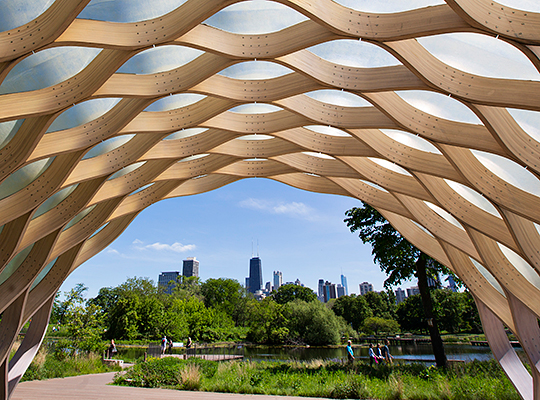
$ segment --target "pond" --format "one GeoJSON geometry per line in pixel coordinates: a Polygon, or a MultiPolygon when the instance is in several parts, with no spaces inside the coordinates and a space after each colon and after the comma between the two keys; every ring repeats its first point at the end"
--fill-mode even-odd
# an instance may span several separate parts
{"type": "MultiPolygon", "coordinates": [[[[245,360],[259,361],[263,360],[282,361],[298,360],[305,361],[316,359],[346,359],[345,346],[339,347],[281,347],[246,345],[238,345],[227,347],[210,346],[196,347],[189,351],[199,354],[230,354],[243,355],[245,360]]],[[[475,360],[488,360],[493,358],[490,348],[463,344],[444,344],[448,360],[462,360],[467,362],[475,360]]],[[[392,356],[397,360],[401,359],[406,361],[433,362],[434,358],[431,344],[408,344],[402,345],[389,346],[392,356]]],[[[127,348],[119,347],[118,358],[123,358],[127,360],[135,360],[144,356],[145,348],[127,348]]],[[[368,345],[354,346],[355,357],[368,358],[368,345]]],[[[180,348],[173,348],[173,353],[184,354],[186,349],[180,348]]],[[[517,353],[523,355],[522,348],[516,348],[517,353]]]]}

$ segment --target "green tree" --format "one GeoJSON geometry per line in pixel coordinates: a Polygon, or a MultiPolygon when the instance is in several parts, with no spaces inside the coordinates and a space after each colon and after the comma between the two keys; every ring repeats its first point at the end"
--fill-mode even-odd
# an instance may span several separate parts
{"type": "Polygon", "coordinates": [[[428,329],[423,310],[422,299],[420,295],[409,296],[397,306],[396,313],[396,318],[402,329],[403,330],[409,332],[414,332],[423,331],[428,332],[428,329]]]}
{"type": "Polygon", "coordinates": [[[395,319],[395,297],[391,291],[387,292],[369,292],[362,296],[366,301],[368,305],[372,312],[373,316],[382,318],[387,319],[395,319]]]}
{"type": "Polygon", "coordinates": [[[454,292],[448,289],[444,289],[440,290],[436,290],[432,291],[433,302],[435,310],[441,329],[451,333],[456,333],[460,331],[463,325],[463,316],[465,309],[465,299],[460,293],[454,292]]]}
{"type": "Polygon", "coordinates": [[[290,314],[290,309],[288,304],[279,304],[270,298],[266,298],[258,303],[257,301],[248,303],[249,307],[247,310],[249,317],[249,329],[247,333],[247,339],[253,342],[269,344],[281,344],[286,340],[289,335],[289,330],[288,326],[290,314]]]}
{"type": "Polygon", "coordinates": [[[75,306],[84,302],[84,293],[89,289],[82,283],[77,283],[75,287],[64,293],[65,298],[62,302],[60,299],[60,292],[57,293],[53,306],[51,319],[56,323],[63,324],[66,322],[66,317],[69,309],[75,306]]]}
{"type": "Polygon", "coordinates": [[[278,291],[273,297],[275,301],[280,304],[285,304],[293,301],[297,299],[301,300],[305,302],[309,302],[317,300],[317,296],[315,294],[312,289],[302,286],[294,284],[287,284],[279,287],[278,291]]]}
{"type": "Polygon", "coordinates": [[[346,295],[347,296],[342,296],[335,300],[332,309],[337,316],[341,316],[355,331],[359,331],[364,322],[365,319],[372,316],[372,312],[364,296],[346,295]]]}
{"type": "Polygon", "coordinates": [[[288,304],[290,306],[289,329],[289,338],[298,341],[311,345],[324,345],[337,344],[342,334],[346,333],[346,328],[331,310],[325,307],[323,303],[316,301],[307,303],[301,300],[296,300],[288,304]]]}
{"type": "Polygon", "coordinates": [[[204,298],[204,303],[206,307],[211,307],[224,312],[231,316],[234,314],[236,309],[245,293],[244,289],[238,281],[232,279],[222,278],[215,279],[211,278],[201,285],[201,293],[204,298]]]}
{"type": "Polygon", "coordinates": [[[395,320],[391,319],[376,317],[369,317],[365,319],[363,327],[363,331],[369,334],[373,334],[378,335],[381,333],[388,334],[399,332],[400,328],[399,324],[395,320]]]}
{"type": "Polygon", "coordinates": [[[357,231],[362,242],[371,244],[374,260],[388,276],[383,285],[388,288],[410,278],[414,275],[418,278],[418,284],[424,309],[424,314],[430,335],[437,366],[446,367],[447,361],[443,344],[433,310],[433,307],[427,281],[428,276],[432,271],[449,272],[445,267],[429,257],[407,241],[377,210],[364,203],[362,207],[353,208],[345,212],[347,217],[344,221],[353,233],[357,231]],[[428,269],[428,263],[433,267],[428,269]]]}
{"type": "Polygon", "coordinates": [[[464,308],[463,317],[463,324],[461,329],[464,331],[474,333],[482,333],[483,331],[481,321],[479,316],[477,307],[473,297],[468,291],[459,294],[463,297],[464,308]]]}

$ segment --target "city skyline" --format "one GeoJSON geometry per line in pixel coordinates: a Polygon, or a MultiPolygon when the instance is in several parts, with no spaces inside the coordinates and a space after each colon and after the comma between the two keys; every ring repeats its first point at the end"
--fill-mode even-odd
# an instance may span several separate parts
{"type": "Polygon", "coordinates": [[[195,255],[201,264],[200,279],[225,277],[234,279],[243,284],[248,272],[248,261],[252,253],[252,242],[258,239],[260,256],[264,261],[263,282],[270,281],[273,269],[283,271],[283,281],[294,281],[298,276],[307,287],[316,288],[319,276],[339,282],[341,272],[348,277],[349,289],[366,279],[374,282],[377,290],[381,290],[386,275],[372,262],[371,247],[363,244],[355,234],[351,233],[344,222],[345,211],[362,203],[350,197],[306,192],[269,179],[244,179],[207,193],[161,201],[144,210],[111,245],[75,270],[66,280],[60,289],[62,293],[71,289],[78,283],[84,283],[89,289],[86,296],[95,297],[101,287],[117,286],[130,277],[148,277],[153,280],[163,271],[182,270],[182,259],[195,255]],[[339,265],[334,273],[328,270],[328,265],[339,265]]]}

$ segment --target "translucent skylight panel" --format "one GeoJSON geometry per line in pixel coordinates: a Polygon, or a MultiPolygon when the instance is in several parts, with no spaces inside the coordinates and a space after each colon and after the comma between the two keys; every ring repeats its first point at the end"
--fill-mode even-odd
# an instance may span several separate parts
{"type": "Polygon", "coordinates": [[[540,112],[527,110],[507,108],[507,110],[522,129],[531,137],[538,142],[540,142],[540,112]]]}
{"type": "Polygon", "coordinates": [[[236,139],[243,140],[267,140],[274,139],[275,137],[270,135],[258,134],[253,134],[249,135],[245,135],[238,138],[236,139]]]}
{"type": "Polygon", "coordinates": [[[439,35],[422,37],[417,39],[421,45],[442,62],[460,70],[473,74],[487,77],[498,78],[530,80],[540,80],[540,75],[532,63],[520,50],[500,39],[481,34],[471,33],[450,33],[439,35]]]}
{"type": "Polygon", "coordinates": [[[80,221],[90,213],[96,206],[96,204],[93,205],[83,210],[79,213],[71,220],[69,222],[64,228],[63,231],[64,231],[70,228],[80,221]]]}
{"type": "Polygon", "coordinates": [[[41,205],[32,216],[32,219],[34,219],[54,208],[58,205],[64,200],[74,191],[78,184],[74,184],[63,189],[54,194],[45,201],[41,205]]]}
{"type": "Polygon", "coordinates": [[[152,182],[152,183],[142,186],[142,187],[135,190],[131,193],[129,194],[130,196],[140,192],[148,188],[153,185],[154,185],[155,182],[152,182]]]}
{"type": "Polygon", "coordinates": [[[133,133],[129,135],[124,135],[112,138],[102,142],[98,144],[91,149],[84,155],[82,159],[84,160],[99,156],[111,151],[125,144],[135,136],[133,133]]]}
{"type": "Polygon", "coordinates": [[[303,154],[314,157],[318,158],[327,159],[335,159],[335,158],[329,155],[323,153],[313,152],[303,152],[303,154]]]}
{"type": "Polygon", "coordinates": [[[439,93],[428,91],[412,90],[408,91],[395,91],[403,100],[415,107],[425,112],[438,117],[459,122],[474,124],[481,124],[480,119],[467,107],[460,102],[448,96],[443,95],[439,93]]]}
{"type": "Polygon", "coordinates": [[[244,114],[265,114],[284,110],[282,108],[271,104],[261,103],[251,103],[249,104],[245,104],[235,107],[230,110],[232,112],[244,114]]]}
{"type": "Polygon", "coordinates": [[[306,93],[307,96],[318,101],[335,105],[346,107],[365,107],[372,106],[372,104],[363,98],[357,95],[345,91],[333,90],[330,89],[326,90],[319,90],[306,93]]]}
{"type": "Polygon", "coordinates": [[[536,271],[520,256],[512,250],[505,246],[500,243],[497,243],[499,247],[505,256],[512,265],[533,285],[538,289],[540,289],[540,277],[536,271]]]}
{"type": "Polygon", "coordinates": [[[47,133],[68,129],[79,126],[98,118],[112,109],[121,99],[119,98],[100,98],[83,102],[71,107],[58,116],[49,127],[46,132],[47,133]]]}
{"type": "Polygon", "coordinates": [[[143,165],[146,164],[146,160],[142,162],[138,162],[125,167],[113,174],[108,178],[108,180],[112,180],[118,178],[127,174],[139,168],[143,165]]]}
{"type": "Polygon", "coordinates": [[[185,93],[180,94],[172,95],[160,99],[155,102],[147,107],[144,111],[151,112],[156,112],[167,111],[184,107],[194,104],[202,100],[208,96],[199,94],[185,93]]]}
{"type": "Polygon", "coordinates": [[[385,50],[373,44],[357,40],[344,39],[322,43],[308,48],[309,51],[326,60],[333,63],[346,66],[367,68],[374,67],[380,67],[398,65],[402,65],[395,57],[385,50]]]}
{"type": "Polygon", "coordinates": [[[204,51],[182,46],[167,45],[169,46],[161,46],[149,49],[137,54],[131,58],[118,69],[116,73],[137,74],[150,74],[173,70],[191,62],[204,53],[204,51]]]}
{"type": "Polygon", "coordinates": [[[445,179],[445,182],[457,193],[463,198],[476,206],[481,209],[499,218],[502,218],[497,210],[492,203],[479,193],[472,189],[464,185],[457,182],[451,180],[445,179]]]}
{"type": "Polygon", "coordinates": [[[4,283],[7,279],[13,275],[22,263],[26,258],[32,249],[34,245],[33,243],[18,253],[4,268],[0,274],[0,285],[4,283]]]}
{"type": "Polygon", "coordinates": [[[434,236],[430,231],[420,224],[413,220],[410,221],[419,228],[425,233],[432,237],[434,237],[434,236]]]}
{"type": "Polygon", "coordinates": [[[453,225],[463,230],[464,230],[463,226],[460,224],[458,220],[445,210],[438,206],[432,203],[425,201],[423,202],[432,210],[442,218],[453,225]]]}
{"type": "Polygon", "coordinates": [[[440,155],[441,153],[435,146],[428,141],[416,135],[414,135],[408,132],[391,129],[380,129],[385,135],[402,144],[416,149],[422,151],[440,155]]]}
{"type": "Polygon", "coordinates": [[[408,176],[412,176],[407,170],[396,164],[387,160],[378,158],[370,157],[368,157],[369,160],[377,164],[382,167],[390,170],[397,173],[408,176]]]}
{"type": "Polygon", "coordinates": [[[505,181],[516,187],[533,195],[540,196],[540,181],[535,176],[520,165],[510,160],[500,156],[489,153],[476,150],[471,150],[474,156],[489,170],[505,181]]]}
{"type": "Polygon", "coordinates": [[[526,11],[536,12],[540,13],[540,3],[536,0],[497,0],[497,3],[521,10],[526,11]]]}
{"type": "Polygon", "coordinates": [[[17,120],[2,122],[0,124],[0,150],[9,143],[9,142],[15,135],[24,121],[24,119],[17,120]]]}
{"type": "Polygon", "coordinates": [[[58,258],[57,256],[56,258],[49,262],[45,267],[37,276],[31,286],[30,290],[34,289],[43,279],[50,271],[56,262],[58,258]]]}
{"type": "Polygon", "coordinates": [[[333,0],[337,3],[349,8],[359,11],[374,13],[390,13],[406,11],[436,5],[445,4],[443,0],[406,0],[408,1],[400,0],[333,0]]]}
{"type": "Polygon", "coordinates": [[[262,34],[275,32],[307,20],[308,18],[293,9],[281,4],[268,1],[255,0],[253,1],[246,1],[229,6],[213,15],[204,22],[204,24],[229,32],[241,34],[262,34]]]}
{"type": "Polygon", "coordinates": [[[310,126],[305,126],[303,127],[314,132],[322,134],[331,136],[344,137],[351,137],[351,135],[344,131],[340,129],[333,127],[329,126],[317,125],[308,125],[310,126]]]}
{"type": "Polygon", "coordinates": [[[168,136],[163,139],[164,140],[173,140],[185,138],[192,136],[194,136],[202,133],[208,130],[208,128],[191,128],[187,129],[183,129],[168,136]]]}
{"type": "Polygon", "coordinates": [[[166,14],[183,5],[187,0],[164,0],[149,2],[129,0],[92,0],[79,15],[78,18],[122,23],[137,22],[155,18],[166,14]]]}
{"type": "Polygon", "coordinates": [[[42,174],[50,165],[54,159],[54,157],[51,158],[43,159],[32,163],[23,167],[9,175],[0,185],[0,199],[3,199],[17,192],[30,184],[42,174]]]}
{"type": "Polygon", "coordinates": [[[230,78],[246,80],[272,79],[292,73],[294,71],[286,67],[276,63],[265,61],[248,61],[233,65],[219,72],[218,74],[230,78]]]}
{"type": "Polygon", "coordinates": [[[68,46],[64,47],[57,47],[43,50],[29,56],[21,61],[10,71],[5,79],[0,86],[0,94],[16,93],[37,90],[52,86],[68,79],[82,71],[101,51],[101,49],[82,47],[75,47],[68,46]]]}
{"type": "Polygon", "coordinates": [[[35,19],[49,8],[53,4],[54,0],[2,0],[0,3],[0,32],[1,32],[13,29],[23,25],[35,19]]]}
{"type": "Polygon", "coordinates": [[[389,193],[388,190],[387,190],[384,188],[375,183],[368,181],[364,180],[360,180],[361,182],[378,190],[380,190],[386,193],[389,193]]]}
{"type": "Polygon", "coordinates": [[[501,294],[506,297],[504,292],[498,281],[495,278],[485,267],[472,258],[470,258],[473,264],[485,279],[501,294]]]}

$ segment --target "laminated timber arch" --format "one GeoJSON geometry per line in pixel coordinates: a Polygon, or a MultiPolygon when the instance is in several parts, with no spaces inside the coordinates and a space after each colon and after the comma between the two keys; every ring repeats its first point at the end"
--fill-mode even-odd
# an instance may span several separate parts
{"type": "MultiPolygon", "coordinates": [[[[206,192],[243,178],[264,177],[306,190],[355,197],[373,205],[412,243],[456,272],[474,295],[491,348],[522,398],[540,400],[540,334],[537,323],[540,304],[540,141],[513,118],[516,111],[540,113],[540,80],[479,76],[443,63],[416,39],[459,32],[488,36],[514,48],[538,72],[540,68],[540,14],[515,9],[487,0],[446,0],[445,4],[405,11],[379,14],[356,11],[329,0],[275,0],[303,17],[301,21],[268,33],[234,33],[211,26],[204,21],[240,0],[187,0],[160,16],[124,22],[84,18],[90,0],[52,0],[25,21],[0,31],[0,314],[0,399],[9,398],[43,339],[55,293],[69,273],[110,244],[142,210],[160,200],[206,192]],[[397,64],[374,67],[351,67],[317,56],[309,47],[341,39],[361,40],[396,58],[397,64]],[[414,91],[450,96],[476,118],[477,123],[447,119],[414,106],[399,93],[414,91]],[[160,48],[187,49],[196,55],[175,65],[136,73],[120,68],[135,58],[160,48]],[[220,72],[254,60],[269,62],[287,72],[264,77],[234,77],[220,72]],[[324,101],[307,93],[335,89],[362,102],[362,106],[324,101]],[[532,368],[530,374],[509,345],[503,323],[519,338],[532,368]],[[7,359],[20,328],[31,319],[30,329],[12,361],[7,359]],[[243,113],[234,107],[260,103],[243,113]],[[261,102],[267,106],[264,112],[255,111],[261,102]]],[[[164,57],[156,56],[156,64],[168,65],[164,57]]]]}

